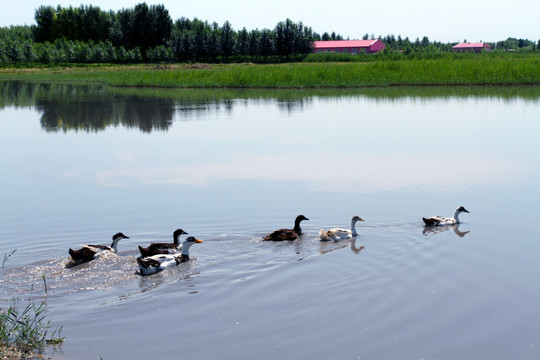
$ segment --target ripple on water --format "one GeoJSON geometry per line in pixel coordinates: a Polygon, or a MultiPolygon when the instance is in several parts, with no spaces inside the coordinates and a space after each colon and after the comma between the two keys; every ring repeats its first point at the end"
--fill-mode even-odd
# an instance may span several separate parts
{"type": "Polygon", "coordinates": [[[2,280],[3,295],[4,299],[25,296],[38,296],[45,295],[49,298],[60,298],[66,295],[73,294],[84,291],[99,290],[106,290],[118,287],[137,277],[135,272],[136,266],[135,257],[118,256],[114,255],[101,257],[91,262],[71,267],[71,263],[66,257],[56,258],[19,267],[13,267],[4,270],[2,280]]]}

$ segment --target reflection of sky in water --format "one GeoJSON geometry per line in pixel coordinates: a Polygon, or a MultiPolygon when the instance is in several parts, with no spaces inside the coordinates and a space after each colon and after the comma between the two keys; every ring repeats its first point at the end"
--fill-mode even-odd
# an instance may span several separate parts
{"type": "MultiPolygon", "coordinates": [[[[126,132],[121,129],[111,129],[98,137],[103,147],[90,149],[92,156],[82,166],[76,160],[60,172],[64,178],[85,178],[106,186],[120,186],[133,182],[145,184],[171,184],[206,186],[221,180],[307,181],[312,190],[360,192],[426,187],[436,190],[455,191],[471,185],[487,186],[502,183],[527,183],[538,174],[538,150],[534,138],[539,125],[534,123],[535,105],[524,106],[519,100],[511,103],[489,100],[441,100],[419,101],[408,99],[388,103],[359,98],[313,101],[301,111],[283,111],[273,102],[244,101],[231,109],[217,108],[213,111],[204,111],[196,121],[183,122],[183,112],[178,111],[169,132],[147,135],[134,131],[126,132]]],[[[98,140],[94,135],[78,134],[76,142],[81,145],[98,140]]]]}
{"type": "Polygon", "coordinates": [[[417,196],[401,200],[392,193],[410,197],[406,192],[439,193],[433,201],[452,204],[439,211],[451,212],[463,196],[483,187],[496,200],[495,192],[502,186],[524,195],[538,183],[540,150],[537,141],[540,125],[537,120],[539,103],[535,101],[493,99],[489,97],[463,98],[398,98],[387,101],[362,97],[323,98],[313,97],[300,106],[284,107],[279,100],[240,100],[197,106],[176,106],[166,131],[143,132],[136,127],[110,126],[97,132],[87,131],[48,132],[38,125],[40,113],[29,109],[0,109],[0,147],[11,156],[1,158],[4,210],[6,218],[23,219],[25,215],[41,217],[50,214],[113,214],[111,221],[119,222],[118,215],[130,220],[137,210],[144,217],[150,210],[158,216],[175,218],[178,212],[203,214],[220,209],[234,208],[236,212],[247,212],[264,204],[267,210],[297,212],[301,201],[303,209],[328,204],[345,213],[372,194],[370,206],[385,216],[387,206],[410,207],[413,202],[420,205],[417,196]]]}
{"type": "Polygon", "coordinates": [[[422,157],[372,157],[361,160],[357,157],[348,156],[336,157],[309,155],[289,156],[285,154],[274,156],[248,156],[223,163],[187,166],[183,167],[147,168],[137,168],[99,171],[94,174],[99,184],[109,186],[122,186],[126,181],[133,180],[146,184],[170,184],[203,186],[210,184],[214,180],[234,179],[241,180],[290,181],[307,181],[314,190],[328,191],[367,192],[385,190],[395,190],[419,187],[428,187],[436,190],[455,191],[462,187],[477,184],[489,185],[512,182],[521,182],[520,177],[530,169],[529,164],[475,157],[457,158],[448,158],[428,156],[422,157]],[[325,169],[321,164],[331,164],[325,169]],[[359,164],[355,166],[349,165],[355,163],[359,164]]]}

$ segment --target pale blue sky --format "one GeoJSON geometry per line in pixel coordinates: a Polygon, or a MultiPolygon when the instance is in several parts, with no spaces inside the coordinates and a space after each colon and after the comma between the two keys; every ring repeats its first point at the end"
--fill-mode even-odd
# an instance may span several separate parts
{"type": "MultiPolygon", "coordinates": [[[[227,19],[236,31],[245,27],[249,30],[266,28],[273,29],[278,22],[289,18],[295,22],[301,21],[318,33],[333,31],[351,39],[361,38],[365,33],[385,36],[389,34],[399,35],[413,39],[428,36],[431,41],[454,42],[466,40],[471,42],[504,40],[508,37],[525,38],[536,42],[540,37],[540,1],[520,0],[509,1],[505,0],[456,0],[445,2],[421,0],[398,1],[394,0],[364,1],[336,0],[327,2],[300,0],[267,0],[263,1],[229,0],[200,0],[184,1],[170,0],[156,1],[148,0],[147,4],[163,4],[169,12],[173,20],[183,17],[191,19],[195,17],[222,25],[227,19]]],[[[0,26],[34,24],[34,12],[40,5],[65,6],[78,7],[82,4],[90,4],[99,7],[103,10],[118,10],[124,8],[132,8],[143,1],[109,0],[78,1],[62,0],[53,1],[43,0],[19,0],[4,7],[0,15],[0,26]]]]}

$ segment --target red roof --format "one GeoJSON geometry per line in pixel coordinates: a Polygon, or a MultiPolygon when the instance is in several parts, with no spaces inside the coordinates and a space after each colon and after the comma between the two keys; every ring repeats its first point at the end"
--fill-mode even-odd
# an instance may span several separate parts
{"type": "Polygon", "coordinates": [[[474,48],[491,47],[487,44],[482,42],[478,42],[476,43],[461,43],[454,46],[452,47],[455,48],[474,48]]]}
{"type": "Polygon", "coordinates": [[[378,40],[338,40],[336,41],[315,41],[313,46],[317,49],[336,48],[346,48],[344,47],[351,48],[368,48],[378,40]]]}

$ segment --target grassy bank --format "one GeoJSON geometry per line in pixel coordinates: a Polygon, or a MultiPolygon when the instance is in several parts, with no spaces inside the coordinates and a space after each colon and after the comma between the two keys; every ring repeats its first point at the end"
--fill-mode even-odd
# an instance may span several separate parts
{"type": "Polygon", "coordinates": [[[0,79],[23,79],[33,81],[45,81],[96,82],[116,86],[153,87],[198,88],[220,87],[227,88],[345,88],[408,85],[540,85],[540,55],[533,54],[525,57],[499,57],[481,56],[464,59],[432,59],[381,61],[365,63],[350,62],[346,63],[329,62],[315,63],[292,63],[273,65],[238,64],[218,65],[184,65],[96,66],[53,68],[49,69],[0,69],[0,79]]]}

